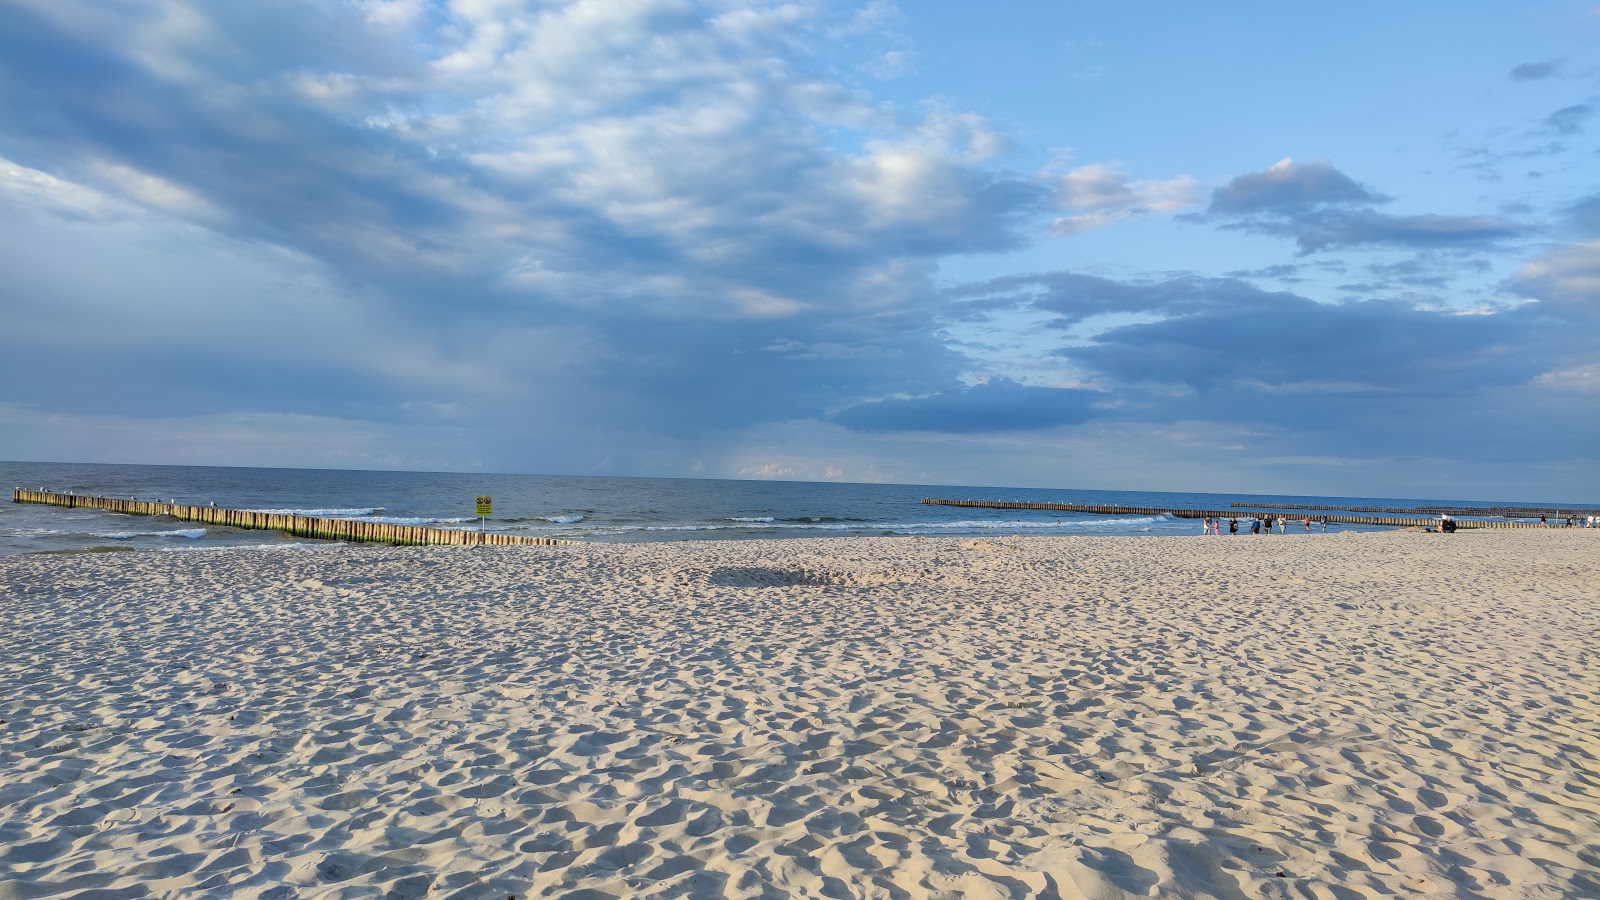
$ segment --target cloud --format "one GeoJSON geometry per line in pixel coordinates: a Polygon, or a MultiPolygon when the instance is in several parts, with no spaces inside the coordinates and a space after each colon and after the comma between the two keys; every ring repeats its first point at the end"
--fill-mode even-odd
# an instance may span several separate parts
{"type": "MultiPolygon", "coordinates": [[[[965,306],[989,310],[1023,306],[1050,314],[1049,327],[1066,330],[1088,319],[1105,315],[1154,315],[1162,317],[1193,313],[1214,306],[1236,303],[1237,292],[1246,286],[1242,281],[1189,276],[1157,280],[1121,280],[1073,272],[1052,272],[1011,276],[955,287],[950,293],[965,306]]],[[[1255,296],[1275,296],[1251,289],[1255,296]]]]}
{"type": "Polygon", "coordinates": [[[1372,206],[1390,202],[1389,197],[1359,183],[1326,162],[1300,164],[1286,158],[1264,171],[1239,176],[1215,191],[1205,212],[1188,217],[1192,221],[1217,223],[1221,228],[1294,238],[1302,256],[1337,247],[1384,247],[1418,249],[1483,247],[1530,235],[1536,229],[1498,216],[1421,214],[1399,215],[1376,211],[1372,206]]]}
{"type": "Polygon", "coordinates": [[[1072,235],[1121,220],[1154,212],[1172,212],[1192,206],[1197,202],[1198,182],[1186,176],[1165,180],[1130,180],[1126,173],[1105,164],[1093,164],[1074,168],[1055,179],[1056,193],[1052,201],[1057,207],[1073,211],[1077,214],[1054,219],[1050,232],[1056,236],[1072,235]]]}
{"type": "Polygon", "coordinates": [[[1052,355],[1096,390],[1084,421],[1100,429],[1181,422],[1206,423],[1209,430],[1231,431],[1245,453],[1257,451],[1251,433],[1269,441],[1273,455],[1365,457],[1375,445],[1402,453],[1425,453],[1442,442],[1471,440],[1481,459],[1513,459],[1529,452],[1515,432],[1555,416],[1572,432],[1600,431],[1583,417],[1573,378],[1560,374],[1592,362],[1592,346],[1584,329],[1558,326],[1547,303],[1503,304],[1469,311],[1388,300],[1323,304],[1291,292],[1264,291],[1238,279],[1193,276],[1123,281],[1067,271],[1016,276],[963,286],[956,293],[979,303],[992,295],[1007,298],[1007,305],[1048,315],[1043,327],[1057,336],[1052,355]],[[1481,427],[1484,408],[1519,424],[1486,435],[1481,427]],[[1101,325],[1086,337],[1082,325],[1093,320],[1101,325]]]}
{"type": "Polygon", "coordinates": [[[1298,224],[1296,241],[1302,253],[1310,253],[1336,246],[1382,245],[1416,248],[1483,246],[1531,234],[1532,228],[1498,217],[1484,216],[1456,216],[1429,214],[1398,216],[1369,211],[1354,211],[1304,217],[1298,224]]]}
{"type": "Polygon", "coordinates": [[[597,430],[639,428],[668,441],[791,418],[820,417],[872,397],[935,392],[955,382],[965,362],[936,336],[934,274],[941,255],[1018,248],[1049,204],[1046,186],[986,168],[1004,142],[984,118],[935,105],[895,107],[821,75],[814,54],[849,23],[868,57],[882,52],[854,12],[801,4],[568,3],[545,6],[371,2],[349,5],[60,2],[0,10],[0,190],[21,202],[0,229],[13,253],[30,247],[29,294],[7,323],[35,335],[80,333],[85,317],[125,331],[90,336],[106,352],[86,366],[105,386],[95,393],[25,377],[37,354],[12,353],[2,366],[16,402],[84,411],[142,407],[171,416],[254,413],[398,420],[453,403],[461,416],[571,421],[597,430]]]}
{"type": "Polygon", "coordinates": [[[1587,394],[1600,394],[1600,362],[1591,362],[1562,370],[1549,371],[1539,374],[1534,380],[1537,385],[1554,390],[1587,394]]]}
{"type": "MultiPolygon", "coordinates": [[[[1272,396],[1298,395],[1302,404],[1314,395],[1333,400],[1461,392],[1486,383],[1517,382],[1531,376],[1532,359],[1507,358],[1499,350],[1508,338],[1506,317],[1463,316],[1443,311],[1421,311],[1410,305],[1385,301],[1321,304],[1288,294],[1264,294],[1221,282],[1210,287],[1219,300],[1152,323],[1131,324],[1103,332],[1088,346],[1063,348],[1062,354],[1120,385],[1181,386],[1184,390],[1256,393],[1258,406],[1277,406],[1272,396]]],[[[1525,316],[1516,325],[1530,327],[1525,316]]],[[[1185,284],[1172,289],[1187,292],[1185,284]]]]}
{"type": "Polygon", "coordinates": [[[1600,321],[1600,240],[1554,248],[1523,265],[1508,282],[1508,287],[1515,292],[1538,300],[1540,305],[1554,313],[1578,320],[1600,321]]]}
{"type": "MultiPolygon", "coordinates": [[[[1260,441],[1287,459],[1372,458],[1371,446],[1430,451],[1417,421],[1463,428],[1485,409],[1505,410],[1506,428],[1586,427],[1576,373],[1591,365],[1594,250],[1582,242],[1506,262],[1531,229],[1498,205],[1491,215],[1443,215],[1407,208],[1327,162],[1287,161],[1202,189],[1188,176],[1140,178],[1113,162],[1014,172],[1011,129],[938,100],[904,99],[935,66],[891,26],[893,5],[675,0],[524,2],[29,0],[0,6],[0,243],[8,263],[4,322],[13,343],[0,362],[8,422],[64,423],[44,457],[130,434],[142,458],[221,462],[307,455],[326,436],[331,465],[495,466],[512,470],[900,479],[990,470],[994,458],[1050,478],[1058,441],[1122,471],[1260,441]],[[1236,244],[1235,234],[1205,236],[1179,257],[1160,256],[1170,217],[1294,241],[1307,260],[1217,256],[1227,279],[1182,272],[1106,277],[1236,244]],[[1069,235],[1119,221],[1099,270],[1016,275],[942,289],[964,267],[1003,272],[1047,230],[1069,235]],[[1372,287],[1368,304],[1316,304],[1311,293],[1348,280],[1372,287]],[[921,68],[891,99],[871,77],[910,61],[921,68]],[[1487,264],[1511,279],[1457,294],[1446,289],[1487,264]],[[66,345],[74,347],[71,378],[46,378],[66,345]],[[1295,286],[1296,292],[1260,291],[1244,276],[1295,286]]],[[[1596,236],[1590,200],[1577,201],[1560,221],[1584,240],[1596,236]]],[[[1587,127],[1575,111],[1550,123],[1587,127]]]]}
{"type": "MultiPolygon", "coordinates": [[[[1043,200],[1037,185],[982,170],[998,139],[980,118],[931,108],[918,117],[886,109],[805,72],[805,29],[827,27],[796,7],[707,6],[702,12],[663,2],[622,5],[576,3],[541,11],[469,5],[447,7],[448,27],[428,32],[427,59],[409,58],[395,25],[407,8],[384,5],[335,23],[348,38],[348,53],[309,37],[285,58],[272,57],[251,31],[264,8],[242,3],[223,11],[179,4],[194,33],[230,52],[220,56],[197,38],[168,38],[163,56],[185,74],[151,70],[105,37],[116,30],[150,31],[158,14],[133,3],[111,21],[15,16],[0,109],[18,128],[10,158],[68,181],[99,185],[242,238],[289,245],[401,293],[467,280],[517,293],[534,306],[551,296],[604,295],[649,304],[656,312],[766,316],[820,302],[854,303],[847,285],[887,259],[1015,247],[1043,200]],[[520,276],[531,258],[549,291],[520,276]],[[617,290],[654,279],[653,291],[617,290]]],[[[264,37],[313,31],[319,17],[303,10],[265,29],[264,37]]]]}
{"type": "Polygon", "coordinates": [[[1264,171],[1238,176],[1213,193],[1208,210],[1212,213],[1233,215],[1259,213],[1293,215],[1321,207],[1377,204],[1387,202],[1389,198],[1355,181],[1326,162],[1300,163],[1286,157],[1264,171]]]}
{"type": "Polygon", "coordinates": [[[1563,61],[1559,60],[1546,61],[1520,64],[1512,68],[1509,73],[1509,77],[1515,81],[1526,81],[1541,80],[1551,77],[1560,67],[1563,61]]]}
{"type": "Polygon", "coordinates": [[[1082,423],[1092,416],[1094,404],[1104,398],[1093,390],[1028,386],[1002,377],[968,387],[956,388],[921,397],[883,399],[847,408],[834,415],[832,421],[852,430],[870,432],[915,431],[961,434],[1037,430],[1082,423]]]}
{"type": "Polygon", "coordinates": [[[1586,102],[1567,106],[1552,113],[1545,118],[1545,125],[1560,134],[1570,136],[1582,133],[1585,122],[1594,114],[1595,108],[1593,103],[1586,102]]]}
{"type": "Polygon", "coordinates": [[[1577,200],[1563,210],[1568,222],[1581,236],[1600,237],[1600,193],[1577,200]]]}

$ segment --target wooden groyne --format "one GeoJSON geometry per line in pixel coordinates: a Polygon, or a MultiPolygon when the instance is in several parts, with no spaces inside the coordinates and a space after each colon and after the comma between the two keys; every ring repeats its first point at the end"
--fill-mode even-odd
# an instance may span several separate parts
{"type": "Polygon", "coordinates": [[[277,530],[295,536],[329,540],[414,545],[498,546],[511,545],[568,545],[582,542],[552,538],[393,524],[370,521],[316,517],[130,499],[106,498],[19,489],[13,490],[13,502],[100,509],[127,514],[167,516],[184,521],[199,522],[243,529],[277,530]]]}
{"type": "Polygon", "coordinates": [[[1267,504],[1240,502],[1231,502],[1230,507],[1258,509],[1319,510],[1333,509],[1346,511],[1409,514],[1420,514],[1517,518],[1537,518],[1542,515],[1552,518],[1564,518],[1571,516],[1582,518],[1591,515],[1600,515],[1600,510],[1571,508],[1499,506],[1491,507],[1447,506],[1422,506],[1402,508],[1363,506],[1321,506],[1297,504],[1267,504]]]}
{"type": "MultiPolygon", "coordinates": [[[[1243,512],[1236,508],[1225,511],[1107,505],[1100,504],[1048,503],[1011,501],[963,500],[924,498],[922,502],[928,505],[980,508],[1059,511],[1109,515],[1159,515],[1196,519],[1207,517],[1231,518],[1266,514],[1243,512]]],[[[1393,527],[1436,527],[1440,523],[1438,517],[1332,515],[1325,516],[1330,523],[1393,527]]],[[[1541,528],[1538,523],[1503,521],[1457,521],[1457,528],[1541,528]]],[[[1296,517],[1288,516],[1292,523],[1296,517]]],[[[1313,520],[1320,521],[1321,514],[1313,520]]]]}

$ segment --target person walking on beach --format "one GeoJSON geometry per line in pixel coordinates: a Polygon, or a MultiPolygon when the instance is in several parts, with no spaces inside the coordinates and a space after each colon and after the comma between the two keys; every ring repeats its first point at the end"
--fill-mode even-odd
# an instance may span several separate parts
{"type": "Polygon", "coordinates": [[[1320,517],[1321,533],[1327,533],[1328,521],[1328,516],[1324,514],[1320,517]]]}
{"type": "Polygon", "coordinates": [[[1279,519],[1279,534],[1287,534],[1287,516],[1286,516],[1279,519]]]}
{"type": "Polygon", "coordinates": [[[1237,535],[1239,527],[1237,518],[1230,518],[1229,523],[1229,531],[1230,535],[1237,535]]]}
{"type": "Polygon", "coordinates": [[[1202,535],[1208,535],[1210,532],[1210,516],[1204,516],[1202,522],[1202,535]]]}
{"type": "Polygon", "coordinates": [[[1306,534],[1310,534],[1312,530],[1311,523],[1311,518],[1308,514],[1304,519],[1304,526],[1306,534]]]}
{"type": "Polygon", "coordinates": [[[1250,528],[1250,533],[1253,535],[1259,535],[1261,527],[1261,521],[1260,517],[1252,517],[1250,528]]]}

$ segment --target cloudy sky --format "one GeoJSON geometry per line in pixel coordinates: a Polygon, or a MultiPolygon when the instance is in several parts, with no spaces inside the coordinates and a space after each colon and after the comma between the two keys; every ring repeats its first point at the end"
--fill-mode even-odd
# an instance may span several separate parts
{"type": "Polygon", "coordinates": [[[1473,499],[1600,501],[1600,7],[1593,1],[1359,3],[1298,11],[1280,4],[599,0],[4,0],[0,27],[0,458],[1268,492],[1473,499]]]}

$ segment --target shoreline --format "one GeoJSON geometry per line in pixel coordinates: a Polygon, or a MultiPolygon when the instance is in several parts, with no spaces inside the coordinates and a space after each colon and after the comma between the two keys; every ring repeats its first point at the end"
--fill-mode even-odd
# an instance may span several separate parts
{"type": "Polygon", "coordinates": [[[587,890],[618,896],[908,895],[913,896],[1338,896],[1337,891],[1526,897],[1600,891],[1600,694],[1600,571],[1593,532],[1553,528],[1546,532],[1341,532],[1298,541],[1228,542],[1179,537],[804,538],[512,548],[343,547],[278,554],[228,550],[0,557],[0,624],[18,639],[0,669],[0,866],[16,874],[11,896],[53,896],[91,889],[265,897],[532,895],[587,890]]]}

